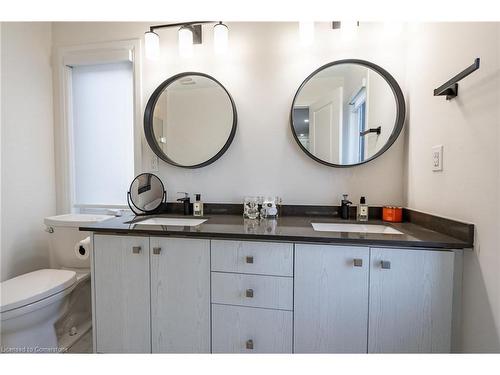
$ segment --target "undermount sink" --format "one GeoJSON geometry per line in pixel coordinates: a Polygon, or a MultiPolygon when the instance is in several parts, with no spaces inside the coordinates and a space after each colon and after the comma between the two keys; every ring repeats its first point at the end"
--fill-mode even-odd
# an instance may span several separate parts
{"type": "Polygon", "coordinates": [[[151,218],[135,223],[142,225],[149,225],[172,226],[196,226],[201,224],[207,221],[207,219],[202,219],[180,218],[151,218]]]}
{"type": "Polygon", "coordinates": [[[403,234],[403,233],[391,227],[385,225],[363,224],[354,224],[332,223],[311,223],[315,231],[338,232],[368,233],[383,234],[403,234]]]}

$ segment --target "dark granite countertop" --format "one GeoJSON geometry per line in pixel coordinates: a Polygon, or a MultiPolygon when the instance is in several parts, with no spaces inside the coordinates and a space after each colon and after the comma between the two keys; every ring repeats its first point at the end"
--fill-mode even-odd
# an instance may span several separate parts
{"type": "Polygon", "coordinates": [[[274,220],[253,220],[245,219],[240,215],[207,215],[202,217],[208,221],[200,225],[192,227],[149,225],[140,224],[141,220],[153,217],[188,218],[195,217],[169,214],[165,215],[141,216],[122,216],[99,223],[81,227],[80,230],[97,233],[162,236],[231,239],[290,242],[341,244],[386,247],[403,247],[449,249],[473,248],[472,240],[468,241],[429,229],[411,222],[395,223],[387,223],[380,220],[371,220],[365,224],[383,224],[397,229],[403,234],[386,234],[343,232],[322,232],[314,230],[311,223],[338,223],[351,224],[360,223],[353,220],[344,220],[333,217],[318,216],[284,216],[274,220]]]}

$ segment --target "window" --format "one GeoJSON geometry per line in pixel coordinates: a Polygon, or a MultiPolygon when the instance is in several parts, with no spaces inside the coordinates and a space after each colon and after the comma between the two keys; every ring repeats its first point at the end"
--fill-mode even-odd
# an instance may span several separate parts
{"type": "Polygon", "coordinates": [[[74,159],[74,207],[117,205],[126,205],[126,192],[134,176],[133,81],[132,62],[120,62],[119,63],[76,66],[72,68],[73,149],[74,159]]]}
{"type": "Polygon", "coordinates": [[[110,208],[127,208],[127,192],[132,179],[141,169],[141,138],[142,131],[140,89],[140,59],[134,58],[140,55],[140,40],[129,40],[78,46],[62,47],[58,49],[58,75],[60,84],[58,88],[60,106],[56,166],[60,172],[58,176],[58,212],[101,212],[110,208]]]}

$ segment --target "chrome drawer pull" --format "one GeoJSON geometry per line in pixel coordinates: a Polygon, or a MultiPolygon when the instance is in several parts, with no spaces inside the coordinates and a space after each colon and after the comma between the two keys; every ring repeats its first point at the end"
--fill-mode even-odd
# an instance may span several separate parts
{"type": "Polygon", "coordinates": [[[154,247],[153,250],[153,254],[155,255],[159,255],[161,252],[161,247],[154,247]]]}
{"type": "Polygon", "coordinates": [[[139,246],[134,246],[132,249],[133,254],[140,254],[141,252],[141,247],[139,246]]]}
{"type": "Polygon", "coordinates": [[[248,298],[252,298],[254,297],[254,293],[253,289],[246,289],[245,296],[248,298]]]}
{"type": "Polygon", "coordinates": [[[246,349],[251,350],[255,349],[254,348],[254,345],[253,340],[249,339],[251,340],[247,340],[246,343],[246,349]]]}
{"type": "Polygon", "coordinates": [[[363,265],[363,260],[361,259],[357,259],[357,258],[353,260],[353,263],[354,267],[362,267],[363,265]]]}
{"type": "Polygon", "coordinates": [[[391,269],[391,262],[389,261],[383,261],[382,259],[381,264],[381,268],[384,269],[391,269]]]}
{"type": "Polygon", "coordinates": [[[254,262],[254,257],[252,256],[246,256],[246,263],[249,264],[253,264],[254,262]]]}

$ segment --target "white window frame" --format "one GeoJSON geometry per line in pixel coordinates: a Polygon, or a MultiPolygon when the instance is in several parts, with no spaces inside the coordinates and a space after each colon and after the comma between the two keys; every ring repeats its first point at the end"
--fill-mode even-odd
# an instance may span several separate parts
{"type": "MultiPolygon", "coordinates": [[[[58,96],[57,101],[59,109],[56,113],[56,162],[57,198],[57,213],[68,213],[85,210],[128,209],[128,205],[109,205],[75,204],[75,178],[73,140],[72,79],[72,66],[76,66],[115,62],[128,60],[132,62],[133,75],[134,135],[134,172],[137,176],[142,169],[142,146],[144,142],[142,128],[142,82],[141,75],[142,55],[140,38],[131,40],[115,41],[91,44],[67,46],[57,48],[56,55],[56,63],[58,96]]],[[[124,196],[128,193],[124,191],[124,196]]]]}

